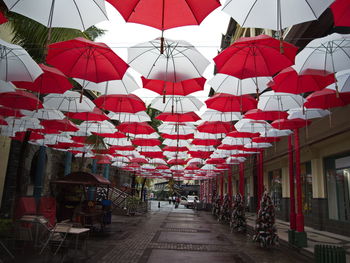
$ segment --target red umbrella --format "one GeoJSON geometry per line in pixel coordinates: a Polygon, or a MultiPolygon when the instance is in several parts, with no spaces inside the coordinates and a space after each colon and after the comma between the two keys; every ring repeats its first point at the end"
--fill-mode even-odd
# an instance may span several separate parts
{"type": "Polygon", "coordinates": [[[91,81],[97,83],[112,80],[122,79],[129,66],[104,43],[97,43],[80,37],[71,40],[50,44],[48,47],[47,63],[52,65],[59,69],[68,76],[91,81]]]}
{"type": "Polygon", "coordinates": [[[334,20],[334,24],[335,26],[344,27],[350,27],[350,23],[349,19],[350,15],[350,2],[347,0],[336,0],[330,7],[332,11],[334,20]]]}
{"type": "Polygon", "coordinates": [[[321,76],[320,74],[316,74],[315,69],[312,75],[299,75],[292,67],[288,67],[280,72],[280,73],[273,78],[273,82],[270,86],[274,91],[279,92],[283,92],[287,93],[298,94],[320,90],[335,82],[334,74],[330,74],[325,76],[321,76]]]}
{"type": "Polygon", "coordinates": [[[97,135],[101,137],[112,138],[126,138],[126,135],[120,132],[110,133],[102,133],[92,132],[92,134],[97,135]]]}
{"type": "Polygon", "coordinates": [[[230,122],[212,121],[206,121],[198,126],[197,129],[200,132],[215,134],[226,134],[230,132],[235,130],[234,125],[230,122]]]}
{"type": "Polygon", "coordinates": [[[229,133],[228,132],[227,136],[237,138],[251,138],[259,136],[259,133],[242,132],[234,131],[229,133]]]}
{"type": "Polygon", "coordinates": [[[239,39],[223,51],[217,56],[214,59],[218,73],[222,73],[236,77],[240,79],[263,76],[272,76],[289,66],[293,65],[296,53],[298,49],[293,45],[283,41],[284,52],[281,55],[280,48],[280,41],[269,36],[264,35],[260,35],[255,37],[243,37],[239,39]]]}
{"type": "Polygon", "coordinates": [[[222,144],[218,146],[218,149],[227,150],[243,150],[244,148],[244,146],[242,145],[234,145],[222,144]]]}
{"type": "Polygon", "coordinates": [[[154,152],[144,151],[140,151],[140,155],[141,154],[147,157],[152,158],[164,158],[163,152],[159,151],[160,152],[154,152]]]}
{"type": "Polygon", "coordinates": [[[89,137],[85,136],[72,136],[71,139],[72,140],[77,143],[81,143],[86,144],[84,143],[89,144],[94,144],[94,142],[87,142],[87,138],[89,137]]]}
{"type": "Polygon", "coordinates": [[[220,144],[221,142],[220,140],[214,139],[194,139],[192,142],[193,145],[200,145],[209,146],[213,145],[211,146],[216,146],[220,144]]]}
{"type": "Polygon", "coordinates": [[[95,158],[97,159],[97,163],[100,164],[111,164],[111,158],[105,155],[101,155],[103,156],[96,156],[95,158]]]}
{"type": "Polygon", "coordinates": [[[323,90],[317,91],[311,94],[306,98],[306,102],[304,104],[305,108],[310,108],[329,109],[331,108],[343,106],[350,104],[350,92],[342,92],[337,94],[336,90],[324,89],[323,90]]]}
{"type": "Polygon", "coordinates": [[[280,137],[256,137],[252,139],[252,142],[261,143],[269,143],[276,142],[280,141],[280,137]]]}
{"type": "Polygon", "coordinates": [[[167,146],[163,148],[163,151],[179,152],[184,152],[188,151],[188,148],[186,147],[181,147],[171,146],[167,146]]]}
{"type": "Polygon", "coordinates": [[[135,113],[137,112],[146,110],[145,103],[137,96],[133,94],[123,95],[125,94],[112,94],[110,95],[103,95],[94,100],[95,105],[100,108],[114,112],[122,112],[135,113]]]}
{"type": "Polygon", "coordinates": [[[156,170],[165,170],[169,169],[169,167],[165,165],[158,165],[156,168],[156,170]]]}
{"type": "Polygon", "coordinates": [[[183,159],[179,159],[176,158],[168,160],[167,164],[168,163],[170,165],[184,165],[188,162],[187,161],[183,159]]]}
{"type": "Polygon", "coordinates": [[[178,0],[174,1],[154,0],[152,1],[142,0],[122,1],[114,0],[106,0],[115,7],[127,22],[137,23],[153,27],[163,31],[171,28],[189,25],[199,25],[205,18],[209,14],[218,7],[220,6],[220,2],[217,0],[178,0]]]}
{"type": "Polygon", "coordinates": [[[97,107],[95,107],[92,112],[67,112],[65,115],[70,118],[72,119],[76,119],[86,121],[100,121],[109,120],[109,117],[97,107]]]}
{"type": "Polygon", "coordinates": [[[8,125],[8,124],[0,114],[0,125],[8,125]]]}
{"type": "Polygon", "coordinates": [[[249,110],[254,109],[257,107],[257,102],[252,96],[248,95],[236,96],[229,94],[221,93],[219,93],[206,100],[205,102],[208,108],[223,112],[244,112],[249,110]]]}
{"type": "Polygon", "coordinates": [[[17,90],[14,92],[9,92],[1,93],[0,100],[0,105],[14,109],[21,109],[28,110],[32,111],[38,109],[43,108],[43,105],[41,101],[35,96],[31,93],[21,90],[17,90]]]}
{"type": "Polygon", "coordinates": [[[148,162],[148,160],[144,158],[133,158],[128,162],[133,163],[140,163],[147,164],[148,162]]]}
{"type": "Polygon", "coordinates": [[[133,134],[150,134],[156,131],[147,123],[145,122],[125,122],[120,124],[117,127],[117,129],[121,131],[121,132],[133,134]]]}
{"type": "Polygon", "coordinates": [[[0,116],[9,117],[15,117],[19,118],[24,116],[26,116],[22,114],[20,110],[18,110],[10,108],[2,107],[0,105],[0,116]]]}
{"type": "Polygon", "coordinates": [[[79,129],[74,123],[67,119],[62,119],[64,120],[41,120],[40,124],[44,126],[45,128],[57,130],[62,131],[69,131],[74,132],[79,130],[79,129]]]}
{"type": "Polygon", "coordinates": [[[129,144],[129,146],[115,145],[110,148],[111,149],[114,151],[131,151],[135,150],[135,147],[134,146],[130,146],[129,144]]]}
{"type": "MultiPolygon", "coordinates": [[[[44,136],[44,135],[34,132],[31,132],[29,138],[30,142],[32,140],[37,140],[46,138],[44,136]]],[[[16,132],[15,136],[10,138],[15,140],[22,141],[24,140],[26,133],[25,131],[20,131],[22,132],[16,132]]]]}
{"type": "Polygon", "coordinates": [[[143,88],[145,88],[155,92],[161,95],[176,95],[185,96],[197,91],[200,91],[204,89],[204,85],[206,81],[206,79],[202,77],[203,78],[197,78],[185,80],[177,83],[159,80],[153,79],[147,79],[143,77],[142,78],[143,88]]]}
{"type": "Polygon", "coordinates": [[[258,109],[253,109],[248,111],[244,114],[244,118],[256,120],[265,120],[272,121],[278,119],[285,119],[288,117],[288,113],[283,111],[265,111],[258,109]]]}
{"type": "Polygon", "coordinates": [[[193,158],[197,158],[206,159],[210,157],[210,156],[213,152],[211,151],[190,151],[188,152],[193,158]]]}
{"type": "Polygon", "coordinates": [[[135,145],[142,146],[157,146],[162,144],[160,140],[156,139],[135,139],[133,141],[132,139],[132,143],[135,145]]]}
{"type": "Polygon", "coordinates": [[[45,128],[41,129],[30,129],[31,131],[40,133],[45,134],[59,134],[62,132],[56,129],[52,129],[43,127],[45,128]]]}
{"type": "Polygon", "coordinates": [[[306,126],[310,124],[311,124],[311,122],[310,120],[300,119],[283,119],[279,120],[276,120],[271,123],[271,126],[277,129],[284,130],[289,129],[293,130],[294,129],[298,129],[306,126]]]}
{"type": "Polygon", "coordinates": [[[225,163],[225,159],[221,158],[209,158],[211,159],[207,159],[206,164],[221,164],[225,163]]]}
{"type": "Polygon", "coordinates": [[[48,144],[47,146],[52,148],[63,149],[73,148],[80,147],[84,147],[84,144],[78,143],[69,143],[59,142],[55,144],[48,144]]]}
{"type": "Polygon", "coordinates": [[[187,170],[192,171],[199,170],[199,167],[195,164],[191,164],[189,165],[184,169],[187,170]]]}
{"type": "Polygon", "coordinates": [[[39,64],[40,67],[44,73],[39,76],[34,82],[29,82],[17,81],[12,83],[19,88],[29,90],[40,93],[40,94],[57,93],[61,94],[68,90],[73,88],[72,85],[64,74],[56,68],[47,66],[43,64],[39,64]]]}
{"type": "Polygon", "coordinates": [[[185,140],[192,139],[194,138],[194,134],[188,134],[184,135],[178,134],[170,134],[162,133],[161,136],[162,137],[165,139],[181,140],[185,140]]]}
{"type": "Polygon", "coordinates": [[[179,113],[164,112],[157,116],[156,119],[161,120],[165,122],[193,122],[197,121],[201,119],[195,112],[189,112],[181,114],[179,113]]]}
{"type": "Polygon", "coordinates": [[[5,16],[1,10],[0,13],[0,25],[5,23],[9,21],[8,20],[5,16]]]}

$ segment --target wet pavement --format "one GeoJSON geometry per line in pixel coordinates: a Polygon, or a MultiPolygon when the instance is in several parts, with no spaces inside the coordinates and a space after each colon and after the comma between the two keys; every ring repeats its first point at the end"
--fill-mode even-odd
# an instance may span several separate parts
{"type": "MultiPolygon", "coordinates": [[[[253,242],[249,236],[244,234],[230,233],[229,226],[218,222],[210,213],[203,211],[195,211],[181,206],[176,209],[167,202],[160,202],[162,207],[158,208],[158,202],[152,202],[151,211],[146,215],[130,217],[124,216],[113,216],[111,225],[102,233],[91,233],[85,253],[72,254],[68,253],[62,262],[113,263],[181,263],[185,262],[192,263],[252,263],[257,262],[262,263],[273,262],[286,263],[309,262],[306,258],[294,251],[281,247],[269,249],[263,249],[253,242]]],[[[18,253],[16,262],[61,262],[61,256],[50,257],[38,256],[36,252],[29,255],[18,253]]]]}

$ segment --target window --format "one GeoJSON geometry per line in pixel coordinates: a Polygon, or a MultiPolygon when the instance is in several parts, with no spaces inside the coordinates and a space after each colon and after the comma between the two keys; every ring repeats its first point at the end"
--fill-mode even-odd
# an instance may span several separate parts
{"type": "Polygon", "coordinates": [[[327,192],[328,196],[328,202],[329,218],[331,219],[345,221],[350,221],[350,155],[346,156],[326,159],[327,192]]]}
{"type": "Polygon", "coordinates": [[[311,165],[311,161],[307,161],[309,162],[302,163],[300,169],[301,167],[301,179],[302,191],[302,195],[303,213],[307,215],[312,213],[312,200],[313,196],[312,187],[312,178],[311,165]]]}
{"type": "Polygon", "coordinates": [[[282,178],[281,169],[278,169],[271,171],[268,173],[269,179],[269,190],[271,198],[274,204],[276,212],[281,210],[282,192],[282,187],[281,180],[282,178]]]}

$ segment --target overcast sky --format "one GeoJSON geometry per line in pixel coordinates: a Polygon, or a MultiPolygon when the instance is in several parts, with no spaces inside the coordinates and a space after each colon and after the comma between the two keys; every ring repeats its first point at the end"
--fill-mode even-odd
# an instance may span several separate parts
{"type": "MultiPolygon", "coordinates": [[[[202,22],[200,26],[189,26],[176,28],[164,31],[164,37],[176,40],[184,40],[189,42],[195,46],[211,63],[206,70],[204,74],[205,78],[210,79],[213,75],[213,71],[214,65],[212,60],[217,54],[220,46],[222,34],[226,33],[227,28],[229,21],[229,16],[225,13],[221,11],[221,6],[213,12],[202,22]]],[[[110,4],[106,2],[106,7],[108,13],[109,21],[104,22],[97,24],[98,27],[107,30],[105,34],[96,41],[105,43],[109,46],[121,57],[126,61],[127,59],[127,47],[151,40],[160,36],[162,31],[147,26],[131,23],[126,23],[118,12],[110,4]]],[[[158,94],[144,89],[133,92],[139,96],[147,103],[158,94]]],[[[204,101],[208,94],[209,86],[206,86],[204,92],[197,92],[192,94],[204,101]]],[[[138,73],[132,73],[136,78],[137,82],[141,84],[138,73]]]]}

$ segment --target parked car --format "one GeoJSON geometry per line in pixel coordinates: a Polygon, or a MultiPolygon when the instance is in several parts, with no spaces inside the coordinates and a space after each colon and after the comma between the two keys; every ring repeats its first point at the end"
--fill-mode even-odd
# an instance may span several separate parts
{"type": "Polygon", "coordinates": [[[193,208],[195,207],[195,203],[199,201],[199,200],[198,196],[193,195],[189,195],[188,197],[187,195],[187,204],[184,206],[187,208],[193,208]]]}
{"type": "Polygon", "coordinates": [[[185,196],[181,196],[180,203],[180,204],[185,206],[186,207],[188,202],[186,197],[185,196]]]}

